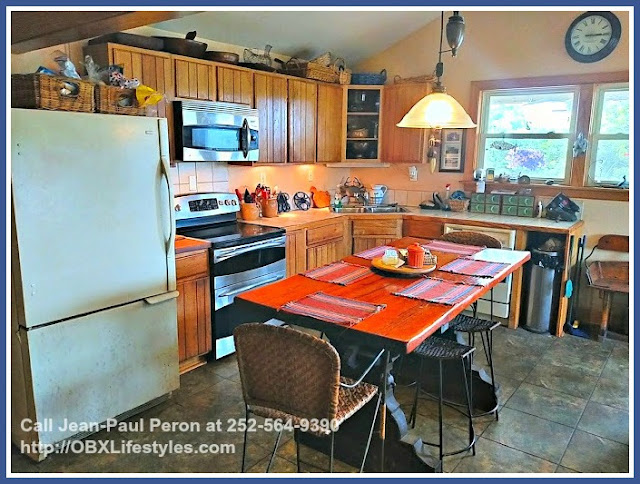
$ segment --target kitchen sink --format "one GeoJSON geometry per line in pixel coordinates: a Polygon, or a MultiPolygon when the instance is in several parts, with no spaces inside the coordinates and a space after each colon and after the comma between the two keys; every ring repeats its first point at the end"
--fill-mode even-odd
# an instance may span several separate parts
{"type": "Polygon", "coordinates": [[[331,207],[330,210],[337,213],[395,213],[408,212],[408,210],[398,205],[368,205],[370,206],[362,205],[347,205],[342,207],[331,207]]]}

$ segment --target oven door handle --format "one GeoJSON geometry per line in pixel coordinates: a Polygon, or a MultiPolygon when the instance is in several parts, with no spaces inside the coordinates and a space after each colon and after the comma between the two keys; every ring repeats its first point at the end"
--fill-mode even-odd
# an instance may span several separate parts
{"type": "Polygon", "coordinates": [[[220,262],[245,253],[258,249],[277,247],[286,247],[286,239],[282,236],[267,242],[261,241],[246,245],[227,249],[214,250],[214,262],[220,262]]]}
{"type": "Polygon", "coordinates": [[[246,291],[256,288],[269,283],[277,281],[285,277],[281,275],[277,275],[268,279],[234,290],[227,293],[221,294],[217,297],[223,298],[224,297],[230,297],[235,296],[246,291]]]}

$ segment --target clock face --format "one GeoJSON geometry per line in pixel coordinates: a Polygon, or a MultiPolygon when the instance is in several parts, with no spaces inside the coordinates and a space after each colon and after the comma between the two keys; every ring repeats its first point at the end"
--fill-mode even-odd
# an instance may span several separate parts
{"type": "Polygon", "coordinates": [[[565,45],[570,56],[580,62],[594,62],[600,60],[610,54],[616,46],[620,37],[621,30],[620,23],[616,16],[610,12],[586,12],[573,21],[567,32],[565,39],[565,45]]]}

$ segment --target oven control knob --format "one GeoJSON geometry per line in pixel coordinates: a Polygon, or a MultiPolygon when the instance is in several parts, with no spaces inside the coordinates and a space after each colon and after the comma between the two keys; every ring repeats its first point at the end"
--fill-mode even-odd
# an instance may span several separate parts
{"type": "Polygon", "coordinates": [[[231,204],[235,206],[238,203],[237,200],[233,200],[232,199],[231,204]]]}
{"type": "Polygon", "coordinates": [[[174,211],[179,212],[181,211],[181,208],[180,204],[176,204],[174,208],[174,211]]]}
{"type": "Polygon", "coordinates": [[[224,203],[225,205],[229,205],[230,203],[230,201],[229,200],[225,200],[224,203]]]}

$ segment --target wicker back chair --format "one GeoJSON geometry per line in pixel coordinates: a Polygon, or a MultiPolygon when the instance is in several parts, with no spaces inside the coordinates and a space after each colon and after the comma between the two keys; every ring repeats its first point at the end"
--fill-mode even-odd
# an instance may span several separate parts
{"type": "MultiPolygon", "coordinates": [[[[320,338],[286,327],[257,323],[249,323],[238,326],[234,331],[234,338],[247,418],[252,414],[292,424],[294,428],[301,428],[310,433],[321,436],[331,435],[330,472],[333,468],[333,445],[335,433],[340,424],[378,395],[377,409],[382,398],[376,386],[363,382],[364,378],[382,356],[382,350],[357,381],[340,376],[340,358],[334,347],[320,338]],[[310,422],[320,422],[319,426],[309,426],[310,422]]],[[[370,443],[377,413],[376,409],[361,469],[363,470],[370,443]]],[[[267,470],[269,471],[282,434],[280,430],[267,470]]],[[[244,472],[247,432],[245,431],[242,466],[244,472]]],[[[298,451],[298,472],[300,468],[298,451]]]]}
{"type": "Polygon", "coordinates": [[[469,231],[461,231],[457,232],[452,232],[441,235],[440,240],[446,241],[454,243],[487,247],[488,248],[501,249],[502,245],[499,240],[486,234],[469,231]]]}

